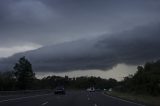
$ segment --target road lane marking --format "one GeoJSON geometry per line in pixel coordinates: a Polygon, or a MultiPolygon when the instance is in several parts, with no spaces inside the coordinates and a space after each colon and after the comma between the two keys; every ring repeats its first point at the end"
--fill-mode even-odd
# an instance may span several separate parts
{"type": "Polygon", "coordinates": [[[51,95],[53,94],[42,94],[44,95],[40,95],[30,96],[24,97],[11,99],[1,100],[0,103],[10,101],[19,100],[23,99],[32,98],[43,96],[51,95]]]}
{"type": "Polygon", "coordinates": [[[97,106],[97,104],[94,104],[94,106],[97,106]]]}
{"type": "Polygon", "coordinates": [[[116,97],[115,97],[102,93],[103,95],[111,98],[119,100],[125,102],[137,105],[142,106],[146,106],[138,103],[137,103],[129,101],[116,97]]]}
{"type": "Polygon", "coordinates": [[[45,102],[41,104],[43,106],[49,103],[47,102],[45,102]]]}

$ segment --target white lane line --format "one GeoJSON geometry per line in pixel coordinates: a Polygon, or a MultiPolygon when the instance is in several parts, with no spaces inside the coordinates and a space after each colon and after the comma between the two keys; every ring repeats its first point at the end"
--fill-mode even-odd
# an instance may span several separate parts
{"type": "Polygon", "coordinates": [[[94,106],[97,106],[97,104],[94,104],[94,106]]]}
{"type": "Polygon", "coordinates": [[[43,106],[49,103],[47,102],[45,102],[41,104],[43,106]]]}
{"type": "Polygon", "coordinates": [[[146,106],[138,103],[137,103],[129,101],[116,97],[115,97],[102,93],[103,95],[111,98],[119,100],[125,102],[137,105],[142,106],[146,106]]]}
{"type": "Polygon", "coordinates": [[[24,97],[11,99],[1,100],[0,103],[3,102],[11,101],[24,99],[29,98],[33,98],[42,96],[51,95],[53,94],[42,94],[44,95],[40,95],[30,96],[24,97]]]}

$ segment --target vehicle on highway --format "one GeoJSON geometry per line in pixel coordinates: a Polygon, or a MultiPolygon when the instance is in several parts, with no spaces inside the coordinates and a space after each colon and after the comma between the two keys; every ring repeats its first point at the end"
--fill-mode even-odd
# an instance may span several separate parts
{"type": "Polygon", "coordinates": [[[65,87],[59,86],[61,87],[56,87],[55,91],[53,92],[56,94],[66,94],[66,92],[64,88],[65,87]]]}
{"type": "Polygon", "coordinates": [[[86,90],[90,92],[95,92],[95,88],[93,87],[91,87],[86,90]]]}

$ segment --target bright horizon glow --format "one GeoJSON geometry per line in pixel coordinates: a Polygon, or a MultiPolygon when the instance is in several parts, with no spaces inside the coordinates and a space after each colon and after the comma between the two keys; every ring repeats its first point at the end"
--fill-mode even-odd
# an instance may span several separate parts
{"type": "Polygon", "coordinates": [[[55,75],[58,76],[68,76],[72,78],[74,77],[87,76],[89,77],[90,76],[100,77],[106,79],[113,78],[119,81],[123,80],[123,78],[129,75],[132,75],[136,73],[137,72],[137,68],[136,67],[138,66],[134,66],[123,64],[119,64],[113,68],[109,70],[104,71],[96,69],[94,70],[79,70],[68,72],[61,72],[57,73],[53,72],[36,72],[36,77],[40,79],[44,77],[55,75]]]}
{"type": "Polygon", "coordinates": [[[17,53],[23,52],[31,50],[34,50],[39,48],[43,46],[40,45],[31,43],[31,44],[24,45],[20,46],[6,47],[0,47],[0,58],[3,58],[11,56],[17,53]]]}

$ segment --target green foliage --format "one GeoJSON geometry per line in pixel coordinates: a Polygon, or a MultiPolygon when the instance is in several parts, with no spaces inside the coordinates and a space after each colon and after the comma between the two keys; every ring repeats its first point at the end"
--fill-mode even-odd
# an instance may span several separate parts
{"type": "Polygon", "coordinates": [[[0,73],[0,90],[2,91],[11,90],[15,90],[16,88],[16,81],[14,77],[14,74],[11,72],[3,72],[5,73],[0,73]]]}
{"type": "Polygon", "coordinates": [[[19,89],[27,89],[31,88],[31,87],[33,83],[34,78],[35,80],[35,74],[33,72],[31,63],[24,57],[23,57],[19,59],[18,63],[15,64],[14,68],[14,72],[16,79],[17,80],[19,89]]]}
{"type": "Polygon", "coordinates": [[[121,82],[123,86],[123,90],[125,87],[127,92],[132,92],[140,94],[158,95],[160,95],[160,61],[155,61],[157,62],[148,62],[144,65],[144,69],[142,66],[138,66],[137,68],[138,70],[135,74],[135,75],[131,77],[127,77],[121,82]]]}

